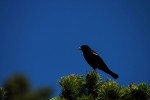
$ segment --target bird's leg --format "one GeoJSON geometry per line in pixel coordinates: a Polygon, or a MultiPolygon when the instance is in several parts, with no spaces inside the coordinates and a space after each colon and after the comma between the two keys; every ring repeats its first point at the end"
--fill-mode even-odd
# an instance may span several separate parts
{"type": "Polygon", "coordinates": [[[96,68],[94,68],[93,71],[96,72],[96,68]]]}

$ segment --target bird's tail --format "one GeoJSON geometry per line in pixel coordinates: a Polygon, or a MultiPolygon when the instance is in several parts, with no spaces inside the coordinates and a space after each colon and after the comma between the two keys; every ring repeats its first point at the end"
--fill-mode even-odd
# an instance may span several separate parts
{"type": "Polygon", "coordinates": [[[115,79],[117,79],[119,76],[115,73],[111,71],[110,70],[108,74],[110,75],[115,79]]]}

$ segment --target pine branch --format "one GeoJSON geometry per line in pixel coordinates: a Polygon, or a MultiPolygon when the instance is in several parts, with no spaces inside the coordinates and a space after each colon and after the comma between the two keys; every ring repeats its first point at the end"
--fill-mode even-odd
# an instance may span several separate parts
{"type": "Polygon", "coordinates": [[[87,75],[81,76],[82,75],[77,75],[73,74],[68,76],[62,77],[59,81],[60,86],[61,84],[62,90],[60,96],[56,97],[55,97],[49,100],[148,100],[149,97],[150,99],[150,87],[149,85],[145,83],[141,83],[136,85],[137,84],[131,83],[129,86],[125,87],[120,85],[116,82],[112,80],[108,79],[107,81],[103,81],[101,76],[94,71],[87,73],[87,75]]]}
{"type": "Polygon", "coordinates": [[[0,87],[0,100],[4,100],[4,99],[6,92],[3,88],[0,87]]]}

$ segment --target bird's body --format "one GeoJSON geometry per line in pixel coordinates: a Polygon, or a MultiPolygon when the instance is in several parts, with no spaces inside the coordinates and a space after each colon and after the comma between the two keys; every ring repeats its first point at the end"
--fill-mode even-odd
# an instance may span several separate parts
{"type": "Polygon", "coordinates": [[[94,51],[88,46],[87,45],[83,45],[79,48],[82,50],[83,54],[84,57],[88,64],[95,70],[98,68],[99,69],[110,75],[114,78],[117,79],[118,77],[118,75],[113,72],[109,69],[105,63],[98,54],[94,51]]]}

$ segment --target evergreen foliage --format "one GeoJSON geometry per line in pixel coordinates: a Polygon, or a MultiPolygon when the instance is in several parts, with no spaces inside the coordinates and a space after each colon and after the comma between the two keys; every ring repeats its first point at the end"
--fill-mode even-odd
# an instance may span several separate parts
{"type": "Polygon", "coordinates": [[[26,76],[21,74],[17,74],[15,75],[10,77],[4,82],[3,86],[4,90],[2,89],[0,89],[0,98],[1,96],[0,100],[48,100],[50,97],[52,92],[50,88],[46,86],[47,87],[41,87],[35,90],[32,89],[30,82],[26,76]],[[6,92],[3,91],[5,90],[6,92]]]}
{"type": "Polygon", "coordinates": [[[0,100],[4,100],[4,99],[6,92],[3,88],[0,87],[0,100]]]}
{"type": "Polygon", "coordinates": [[[60,86],[61,84],[62,90],[60,96],[56,97],[55,97],[49,100],[148,100],[149,97],[150,99],[150,87],[149,85],[145,83],[141,83],[136,85],[137,84],[131,83],[129,86],[125,87],[120,85],[116,82],[112,80],[108,79],[110,80],[103,81],[101,76],[94,71],[87,73],[87,75],[82,76],[78,75],[74,75],[74,74],[64,77],[62,77],[59,81],[60,86]]]}

